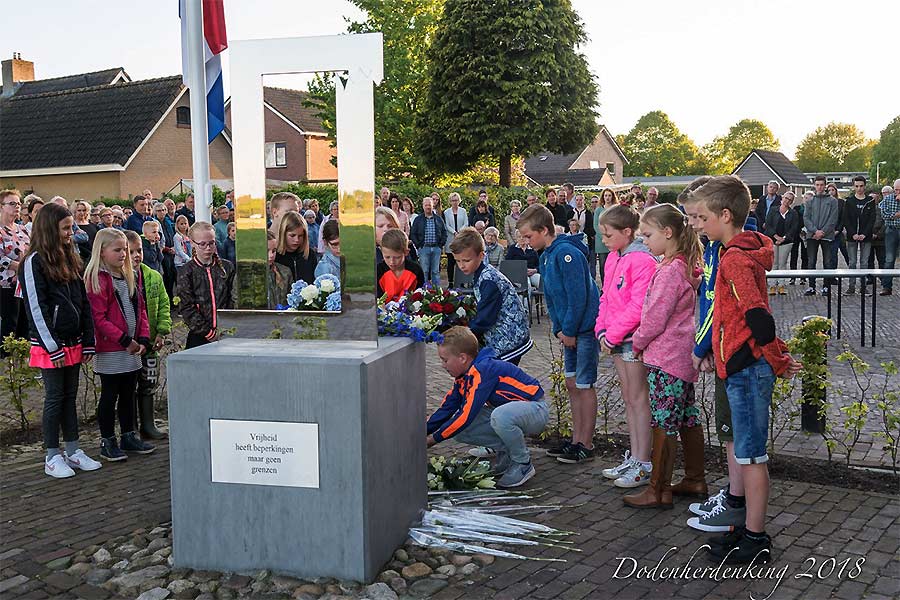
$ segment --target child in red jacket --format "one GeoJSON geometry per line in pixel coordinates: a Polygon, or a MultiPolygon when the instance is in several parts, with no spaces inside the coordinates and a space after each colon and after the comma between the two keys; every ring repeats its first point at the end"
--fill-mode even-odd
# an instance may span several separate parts
{"type": "Polygon", "coordinates": [[[101,436],[101,457],[108,461],[121,461],[127,459],[126,453],[149,454],[155,450],[154,446],[141,440],[135,430],[134,399],[138,375],[142,367],[141,356],[150,348],[148,316],[143,298],[136,282],[124,232],[113,228],[107,228],[99,231],[95,239],[91,259],[85,271],[84,279],[95,325],[96,355],[94,370],[100,375],[102,387],[98,408],[98,420],[101,436]],[[115,419],[117,411],[121,433],[121,448],[115,438],[115,419]]]}
{"type": "Polygon", "coordinates": [[[803,367],[789,355],[786,345],[776,336],[775,323],[769,308],[765,272],[772,268],[774,254],[771,240],[758,232],[742,230],[750,206],[750,192],[737,176],[717,176],[693,193],[699,201],[697,213],[702,230],[710,239],[724,244],[715,286],[717,291],[713,314],[713,343],[716,371],[725,380],[734,433],[734,453],[741,470],[746,494],[746,511],[745,526],[710,541],[710,554],[728,564],[765,563],[771,559],[771,541],[764,528],[769,492],[769,482],[766,451],[769,413],[776,376],[793,377],[803,367]]]}

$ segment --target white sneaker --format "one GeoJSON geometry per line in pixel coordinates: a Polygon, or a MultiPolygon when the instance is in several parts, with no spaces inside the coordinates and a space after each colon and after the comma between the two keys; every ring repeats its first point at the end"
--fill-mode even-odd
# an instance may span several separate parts
{"type": "Polygon", "coordinates": [[[623,462],[615,467],[602,470],[602,475],[606,478],[615,480],[621,477],[631,466],[635,459],[630,455],[630,451],[626,450],[624,456],[623,462]]]}
{"type": "Polygon", "coordinates": [[[65,458],[66,463],[73,469],[77,468],[83,471],[93,471],[101,468],[103,464],[98,461],[94,460],[85,454],[82,449],[79,449],[70,456],[66,455],[65,458]]]}
{"type": "Polygon", "coordinates": [[[614,486],[622,488],[635,488],[640,486],[649,484],[652,468],[648,468],[639,461],[634,460],[627,470],[618,478],[614,482],[614,486]]]}
{"type": "Polygon", "coordinates": [[[491,448],[487,447],[475,447],[468,450],[468,454],[473,457],[481,459],[484,458],[492,458],[496,455],[496,451],[491,448]]]}
{"type": "Polygon", "coordinates": [[[65,459],[60,453],[45,461],[45,474],[55,478],[66,478],[74,476],[75,474],[74,470],[66,463],[65,459]]]}
{"type": "Polygon", "coordinates": [[[722,488],[718,493],[709,497],[704,503],[692,503],[689,507],[690,512],[698,516],[702,517],[712,512],[715,507],[716,506],[725,502],[727,488],[722,488]]]}

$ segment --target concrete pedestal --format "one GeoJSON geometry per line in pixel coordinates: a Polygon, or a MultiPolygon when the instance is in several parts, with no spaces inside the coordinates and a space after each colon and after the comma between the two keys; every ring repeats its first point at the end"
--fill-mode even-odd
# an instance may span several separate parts
{"type": "Polygon", "coordinates": [[[371,581],[406,537],[408,529],[426,505],[425,394],[424,345],[401,339],[383,339],[376,350],[371,343],[233,339],[175,354],[168,359],[171,484],[175,566],[237,572],[265,569],[301,576],[371,581]]]}

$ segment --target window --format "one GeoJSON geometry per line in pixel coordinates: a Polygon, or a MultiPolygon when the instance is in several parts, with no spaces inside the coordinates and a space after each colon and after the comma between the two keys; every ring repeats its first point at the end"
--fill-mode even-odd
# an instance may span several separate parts
{"type": "Polygon", "coordinates": [[[599,169],[599,162],[594,160],[590,160],[589,163],[589,168],[592,169],[599,169]]]}
{"type": "Polygon", "coordinates": [[[265,144],[265,168],[283,168],[287,166],[286,155],[286,143],[282,142],[274,142],[265,144]]]}
{"type": "Polygon", "coordinates": [[[615,176],[615,163],[609,162],[606,163],[606,168],[610,176],[615,176]]]}
{"type": "Polygon", "coordinates": [[[179,127],[190,127],[191,121],[190,112],[190,108],[186,106],[176,107],[176,125],[179,127]]]}

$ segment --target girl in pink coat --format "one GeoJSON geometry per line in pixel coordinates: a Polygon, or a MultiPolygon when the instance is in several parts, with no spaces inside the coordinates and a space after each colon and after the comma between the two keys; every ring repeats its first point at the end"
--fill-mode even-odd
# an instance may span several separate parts
{"type": "Polygon", "coordinates": [[[647,484],[650,478],[650,416],[647,381],[647,370],[633,352],[632,341],[634,333],[638,328],[648,286],[656,268],[657,261],[641,240],[635,240],[640,220],[639,214],[630,206],[618,205],[604,210],[598,222],[603,241],[610,251],[605,263],[603,287],[595,329],[601,351],[613,355],[615,368],[619,378],[629,432],[630,446],[621,465],[602,470],[604,477],[615,480],[616,487],[631,488],[647,484]]]}
{"type": "Polygon", "coordinates": [[[652,277],[642,311],[640,324],[632,339],[634,354],[642,359],[648,370],[649,395],[653,429],[652,470],[649,486],[640,493],[624,496],[624,504],[637,508],[672,507],[671,480],[675,456],[675,441],[679,433],[689,429],[699,431],[699,411],[695,404],[694,384],[698,375],[692,361],[695,327],[695,311],[700,275],[699,267],[702,249],[697,235],[684,216],[674,205],[662,204],[648,209],[642,217],[641,226],[645,241],[654,255],[663,256],[652,277]]]}

